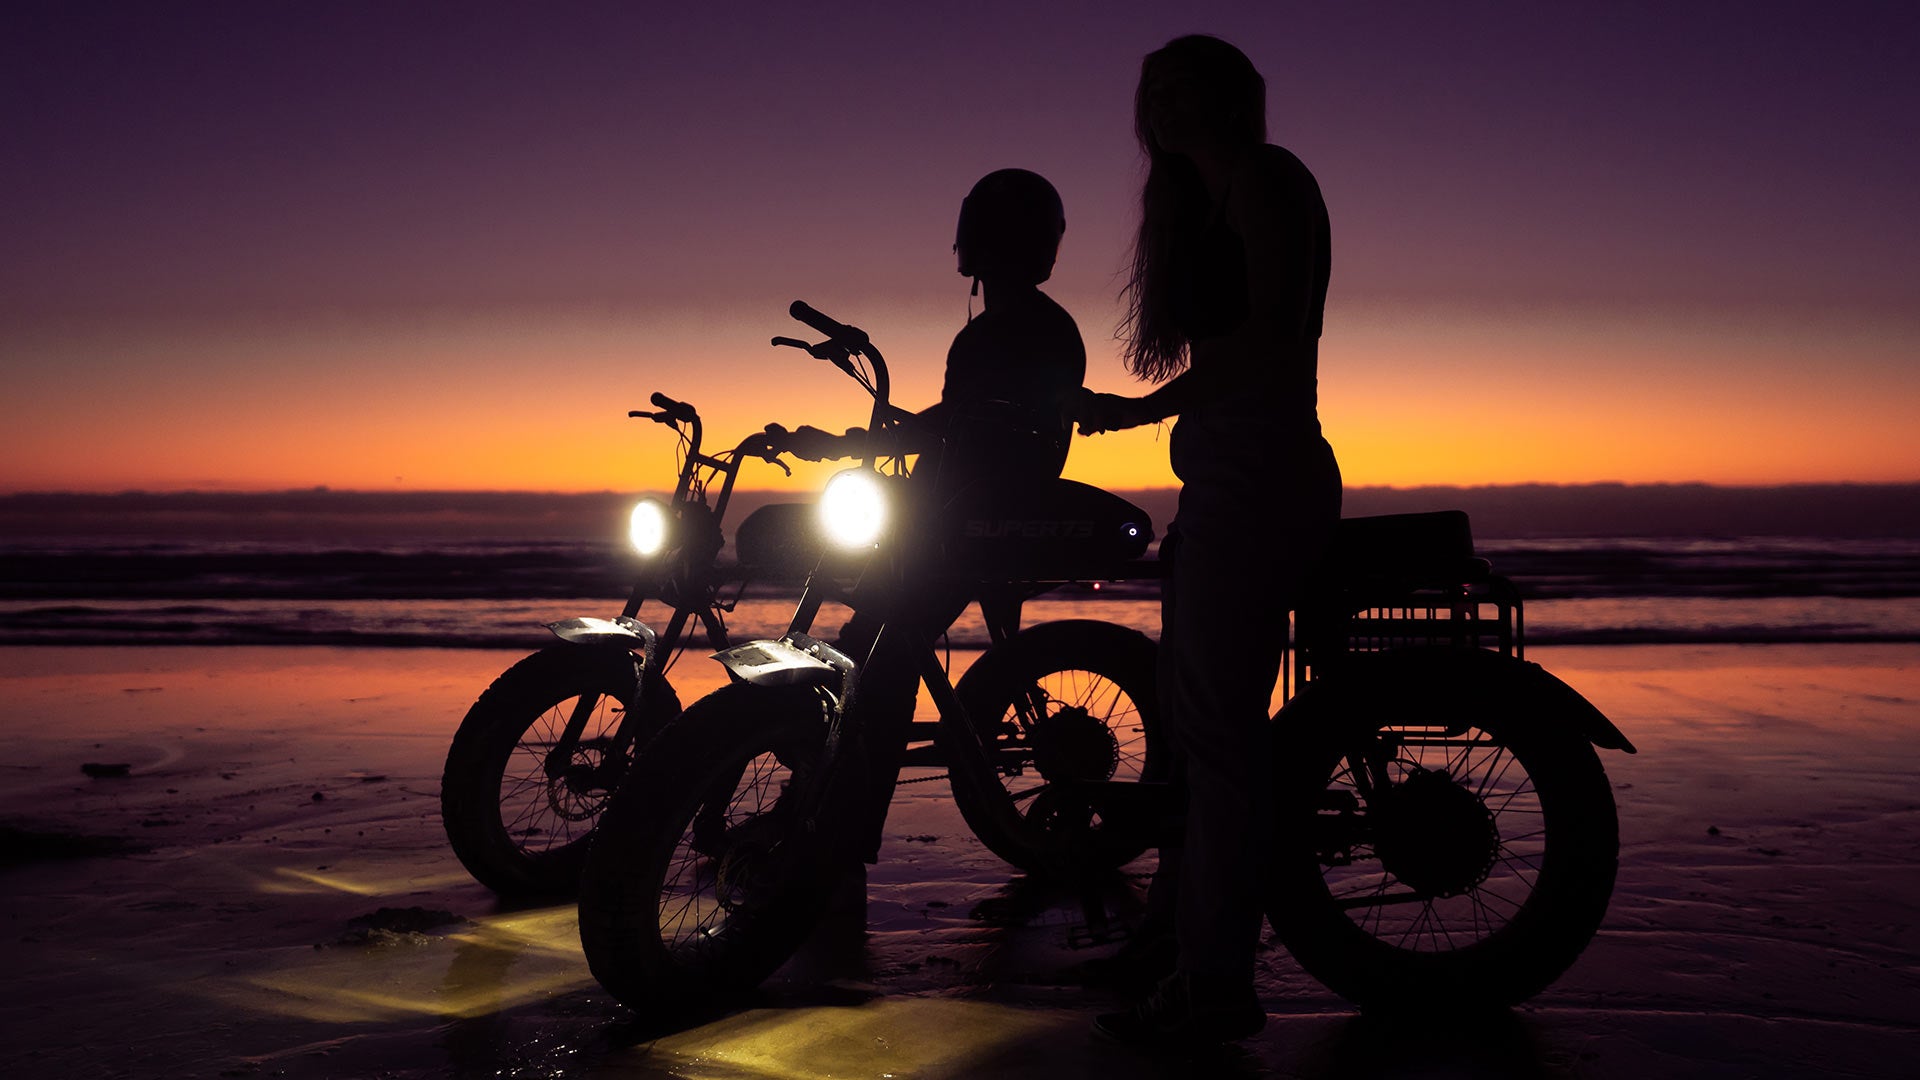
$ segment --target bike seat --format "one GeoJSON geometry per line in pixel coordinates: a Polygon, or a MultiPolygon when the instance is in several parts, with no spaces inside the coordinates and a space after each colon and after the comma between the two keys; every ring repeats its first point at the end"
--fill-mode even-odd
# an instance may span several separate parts
{"type": "Polygon", "coordinates": [[[1491,570],[1489,561],[1475,557],[1469,519],[1465,511],[1445,511],[1346,518],[1340,520],[1328,558],[1329,571],[1340,580],[1360,579],[1409,585],[1434,584],[1456,585],[1487,580],[1491,570]]]}
{"type": "Polygon", "coordinates": [[[941,510],[936,528],[950,567],[963,573],[1002,579],[1036,578],[1097,579],[1142,556],[1154,537],[1151,519],[1143,509],[1110,492],[1068,479],[1049,478],[1001,482],[978,481],[955,494],[941,510]]]}

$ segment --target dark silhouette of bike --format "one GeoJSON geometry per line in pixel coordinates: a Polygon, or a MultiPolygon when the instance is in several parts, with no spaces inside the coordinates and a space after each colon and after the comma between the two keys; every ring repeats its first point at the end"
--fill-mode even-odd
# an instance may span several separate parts
{"type": "Polygon", "coordinates": [[[751,457],[781,465],[778,449],[764,432],[748,436],[728,452],[702,453],[702,422],[694,406],[654,393],[655,411],[629,413],[672,428],[678,437],[681,468],[669,503],[643,499],[632,511],[630,538],[641,561],[632,590],[618,617],[581,617],[548,624],[561,643],[533,653],[508,669],[475,701],[456,731],[442,775],[442,820],[453,850],[474,878],[502,895],[571,894],[585,855],[586,841],[639,743],[681,710],[665,671],[698,625],[713,650],[730,645],[723,618],[734,602],[722,598],[725,587],[743,583],[739,568],[720,565],[725,514],[739,469],[751,457]],[[666,603],[671,613],[659,634],[638,617],[649,599],[666,603]]]}
{"type": "MultiPolygon", "coordinates": [[[[682,710],[666,672],[700,629],[709,650],[731,646],[724,619],[748,581],[800,582],[818,566],[822,583],[851,570],[844,560],[823,565],[811,505],[765,505],[743,520],[735,533],[736,564],[723,564],[723,524],[739,467],[756,457],[782,467],[781,455],[823,433],[770,426],[718,455],[702,452],[702,422],[693,406],[654,394],[655,411],[630,413],[672,427],[680,435],[682,463],[671,501],[642,500],[633,512],[631,533],[642,567],[624,608],[614,619],[582,617],[549,624],[561,643],[534,653],[504,672],[474,703],[455,734],[442,777],[442,819],[454,852],[477,880],[503,895],[572,894],[591,835],[639,749],[682,710]],[[638,617],[648,600],[664,602],[672,612],[658,634],[638,617]]],[[[1020,590],[986,580],[976,582],[991,646],[958,685],[981,718],[992,717],[994,757],[1009,786],[979,782],[962,766],[954,772],[955,798],[997,853],[1027,870],[1044,870],[1060,857],[1007,804],[1069,768],[1138,778],[1146,769],[1145,729],[1155,705],[1151,641],[1135,631],[1100,621],[1074,620],[1020,632],[1020,590]]],[[[831,338],[818,345],[777,337],[773,345],[800,348],[864,382],[873,377],[851,357],[868,356],[886,399],[884,359],[862,334],[858,349],[831,338]]],[[[1104,857],[1112,866],[1143,851],[1146,838],[1113,832],[1104,857]]],[[[939,766],[942,749],[938,745],[916,748],[911,761],[939,766]]],[[[913,726],[916,741],[932,740],[934,723],[913,726]]],[[[1150,533],[1144,514],[1138,516],[1142,549],[1150,533]]]]}
{"type": "MultiPolygon", "coordinates": [[[[970,826],[1061,871],[1107,866],[1167,810],[1169,788],[1151,770],[1116,780],[1086,721],[1062,709],[1055,747],[1034,731],[1024,742],[1001,738],[1000,705],[949,685],[932,643],[910,617],[929,580],[997,565],[1000,579],[1045,583],[1073,564],[1085,575],[1148,576],[1120,565],[1137,539],[1124,502],[1061,482],[891,522],[885,509],[899,482],[868,465],[835,476],[820,504],[845,549],[862,552],[860,590],[846,593],[843,574],[815,572],[787,634],[720,654],[736,682],[694,703],[646,748],[612,801],[583,871],[579,928],[591,971],[615,997],[654,1020],[689,1019],[736,1002],[799,948],[840,876],[872,850],[912,721],[898,709],[862,708],[862,689],[886,664],[910,664],[939,707],[938,740],[970,826]],[[854,658],[808,633],[826,596],[870,606],[886,623],[868,655],[854,658]],[[1046,783],[1022,790],[1005,778],[1058,752],[1046,783]]],[[[1525,658],[1521,606],[1513,587],[1474,556],[1464,513],[1344,521],[1323,588],[1298,610],[1283,707],[1274,718],[1278,840],[1267,869],[1269,919],[1278,937],[1316,978],[1361,1007],[1442,1010],[1519,1003],[1559,977],[1593,937],[1608,903],[1617,866],[1617,814],[1595,747],[1633,751],[1625,736],[1576,692],[1525,658]]],[[[814,324],[841,344],[865,342],[859,331],[822,319],[814,324]]],[[[886,380],[876,355],[874,427],[884,425],[886,380]]],[[[1005,679],[1018,701],[1025,675],[1005,679]]]]}
{"type": "Polygon", "coordinates": [[[1296,613],[1291,669],[1299,687],[1273,719],[1278,808],[1267,908],[1276,936],[1312,976],[1361,1007],[1436,1010],[1512,1005],[1538,993],[1568,969],[1597,931],[1612,892],[1618,860],[1618,813],[1595,747],[1633,752],[1632,744],[1597,708],[1525,656],[1522,606],[1515,587],[1473,554],[1468,518],[1458,511],[1342,520],[1321,587],[1296,613]]]}

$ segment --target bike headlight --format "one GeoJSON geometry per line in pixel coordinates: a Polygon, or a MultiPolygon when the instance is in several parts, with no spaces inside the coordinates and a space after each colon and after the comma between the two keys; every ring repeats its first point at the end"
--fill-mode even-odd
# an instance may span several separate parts
{"type": "Polygon", "coordinates": [[[666,546],[669,533],[669,519],[666,507],[655,499],[643,499],[635,505],[630,517],[629,528],[629,537],[633,546],[640,555],[650,557],[659,554],[666,546]]]}
{"type": "Polygon", "coordinates": [[[885,489],[878,475],[866,469],[852,469],[837,474],[829,482],[819,502],[820,522],[827,539],[838,548],[855,549],[870,547],[878,540],[887,523],[887,503],[885,489]]]}

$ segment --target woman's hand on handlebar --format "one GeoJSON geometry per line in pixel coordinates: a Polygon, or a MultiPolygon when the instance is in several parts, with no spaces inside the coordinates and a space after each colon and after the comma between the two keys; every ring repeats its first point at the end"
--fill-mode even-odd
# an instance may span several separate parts
{"type": "Polygon", "coordinates": [[[1078,430],[1081,435],[1091,435],[1136,427],[1155,422],[1161,417],[1154,416],[1143,398],[1101,393],[1082,388],[1069,403],[1066,411],[1068,420],[1078,422],[1078,430]]]}

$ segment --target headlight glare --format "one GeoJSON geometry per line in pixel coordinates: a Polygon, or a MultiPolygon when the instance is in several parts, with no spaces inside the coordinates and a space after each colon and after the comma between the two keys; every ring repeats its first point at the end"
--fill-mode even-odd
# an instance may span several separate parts
{"type": "Polygon", "coordinates": [[[666,506],[653,499],[643,499],[634,506],[629,521],[629,538],[636,551],[642,556],[651,557],[660,553],[667,545],[669,520],[666,506]]]}
{"type": "Polygon", "coordinates": [[[887,504],[884,486],[877,474],[863,469],[853,469],[835,475],[824,490],[819,505],[821,527],[829,542],[838,547],[851,550],[870,547],[879,539],[887,523],[887,504]]]}

